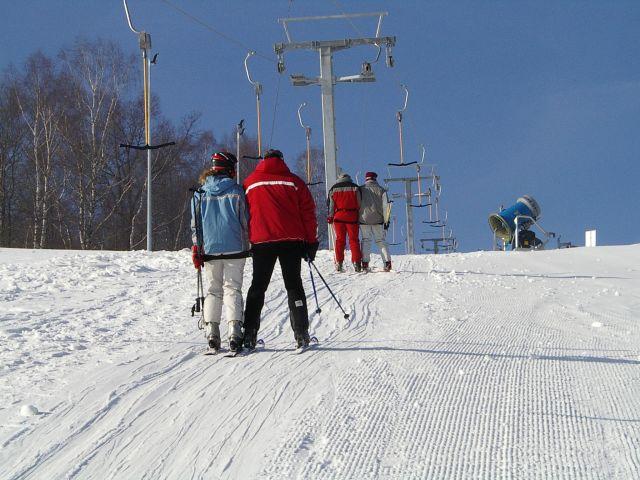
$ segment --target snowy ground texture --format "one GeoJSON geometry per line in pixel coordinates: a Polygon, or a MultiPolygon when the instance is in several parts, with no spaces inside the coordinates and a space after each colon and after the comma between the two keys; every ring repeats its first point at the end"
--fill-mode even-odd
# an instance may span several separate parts
{"type": "MultiPolygon", "coordinates": [[[[0,479],[369,479],[640,479],[640,245],[541,252],[493,252],[394,258],[394,273],[332,273],[330,252],[320,252],[317,264],[352,315],[345,321],[325,289],[320,290],[321,315],[312,314],[312,331],[321,341],[317,348],[295,356],[281,274],[277,268],[265,307],[261,334],[267,348],[243,358],[202,355],[204,340],[190,314],[196,283],[188,252],[69,252],[0,249],[0,479]]],[[[305,268],[305,287],[312,292],[305,268]]]]}

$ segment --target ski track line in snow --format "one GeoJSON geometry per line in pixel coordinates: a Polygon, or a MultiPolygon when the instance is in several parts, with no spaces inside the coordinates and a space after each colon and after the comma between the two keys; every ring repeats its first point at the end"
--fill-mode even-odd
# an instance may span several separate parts
{"type": "MultiPolygon", "coordinates": [[[[141,387],[176,368],[185,361],[193,357],[195,353],[189,352],[173,364],[160,371],[145,375],[141,379],[135,380],[122,388],[119,392],[115,391],[111,392],[107,401],[103,407],[99,408],[82,424],[78,426],[68,426],[74,430],[67,436],[60,437],[60,430],[63,425],[53,425],[57,438],[57,442],[44,452],[38,451],[32,464],[20,471],[15,473],[11,478],[27,478],[36,469],[44,466],[46,468],[46,463],[56,454],[73,442],[80,436],[100,422],[104,417],[108,415],[121,400],[131,392],[141,387]]],[[[110,428],[99,437],[91,446],[88,453],[82,453],[83,460],[66,476],[72,478],[77,474],[90,458],[94,456],[100,447],[109,441],[109,439],[125,430],[131,425],[120,423],[116,427],[110,428]]],[[[143,410],[139,415],[146,412],[143,410]]]]}
{"type": "MultiPolygon", "coordinates": [[[[84,455],[84,459],[81,461],[79,461],[79,467],[72,471],[72,475],[78,473],[86,464],[89,460],[93,459],[95,452],[89,452],[84,455]]],[[[105,444],[106,442],[110,441],[110,438],[114,437],[117,432],[111,430],[107,432],[107,434],[104,438],[94,441],[94,446],[95,445],[99,448],[105,444]]],[[[151,362],[146,362],[133,370],[133,374],[139,373],[145,369],[151,362]]],[[[131,422],[127,423],[127,427],[131,427],[131,422]]],[[[275,352],[275,355],[281,354],[281,352],[275,352]]],[[[239,381],[241,382],[244,380],[240,377],[239,381]]],[[[251,383],[255,383],[255,380],[251,382],[251,383]]],[[[134,420],[137,420],[137,416],[134,420]]],[[[96,424],[95,420],[93,423],[96,424]]]]}

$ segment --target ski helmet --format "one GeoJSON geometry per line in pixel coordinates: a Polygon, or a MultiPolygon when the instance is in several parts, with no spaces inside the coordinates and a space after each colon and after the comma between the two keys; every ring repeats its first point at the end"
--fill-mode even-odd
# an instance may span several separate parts
{"type": "Polygon", "coordinates": [[[212,154],[211,158],[212,162],[212,166],[211,170],[214,172],[225,173],[232,173],[236,168],[237,160],[235,156],[231,153],[222,151],[212,154]]]}

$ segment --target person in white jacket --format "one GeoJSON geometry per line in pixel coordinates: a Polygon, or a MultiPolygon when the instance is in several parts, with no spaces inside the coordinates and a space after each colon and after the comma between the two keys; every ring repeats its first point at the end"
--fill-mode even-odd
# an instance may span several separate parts
{"type": "Polygon", "coordinates": [[[360,231],[361,237],[362,267],[365,272],[370,271],[369,266],[372,240],[374,240],[380,250],[384,264],[384,271],[391,271],[391,259],[388,246],[386,239],[386,231],[389,226],[391,207],[386,190],[378,184],[376,172],[367,172],[365,176],[365,184],[360,186],[361,200],[359,215],[360,231]]]}

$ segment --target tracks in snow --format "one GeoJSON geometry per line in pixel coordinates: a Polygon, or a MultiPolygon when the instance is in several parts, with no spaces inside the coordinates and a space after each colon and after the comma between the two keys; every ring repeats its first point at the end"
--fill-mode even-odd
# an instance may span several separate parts
{"type": "MultiPolygon", "coordinates": [[[[312,331],[322,339],[319,348],[295,357],[285,295],[278,272],[268,293],[261,335],[266,339],[266,349],[238,360],[197,355],[204,342],[196,336],[155,344],[161,348],[125,358],[114,356],[112,363],[91,369],[92,375],[65,379],[68,396],[60,398],[49,414],[33,421],[24,432],[4,440],[0,464],[11,466],[6,478],[83,478],[307,478],[330,479],[392,478],[635,478],[640,470],[640,441],[639,396],[628,393],[640,385],[638,350],[632,341],[640,336],[631,313],[623,308],[609,309],[597,300],[604,297],[602,282],[586,274],[581,281],[564,276],[515,274],[501,266],[488,273],[488,260],[469,266],[456,257],[410,257],[394,259],[395,274],[325,276],[352,318],[345,321],[325,288],[318,289],[322,313],[311,317],[312,331]],[[595,330],[590,325],[597,320],[605,326],[595,330]],[[579,287],[581,294],[566,293],[579,287]]],[[[105,315],[116,315],[128,303],[103,305],[105,315]]],[[[624,293],[640,297],[640,287],[624,293]]]]}

